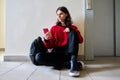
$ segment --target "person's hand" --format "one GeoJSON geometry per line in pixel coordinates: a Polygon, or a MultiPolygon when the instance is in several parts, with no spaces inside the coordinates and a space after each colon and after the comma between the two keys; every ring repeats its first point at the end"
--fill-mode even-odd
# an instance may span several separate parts
{"type": "Polygon", "coordinates": [[[64,28],[66,29],[62,32],[70,32],[70,29],[68,28],[64,28]]]}
{"type": "Polygon", "coordinates": [[[52,36],[50,32],[46,32],[44,35],[44,38],[47,40],[51,38],[52,36]]]}

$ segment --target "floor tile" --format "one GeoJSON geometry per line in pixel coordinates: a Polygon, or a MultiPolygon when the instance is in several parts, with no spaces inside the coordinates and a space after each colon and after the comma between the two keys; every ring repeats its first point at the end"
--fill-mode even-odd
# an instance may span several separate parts
{"type": "Polygon", "coordinates": [[[108,69],[104,68],[104,70],[99,69],[97,70],[88,70],[88,72],[93,79],[96,80],[101,80],[103,78],[105,80],[116,80],[120,79],[120,69],[116,69],[106,68],[108,69]]]}
{"type": "Polygon", "coordinates": [[[21,62],[0,62],[0,77],[5,74],[9,72],[10,71],[11,71],[15,68],[22,64],[21,62]]]}
{"type": "Polygon", "coordinates": [[[30,80],[59,80],[60,71],[59,70],[55,70],[50,67],[46,66],[39,66],[39,68],[33,73],[29,79],[30,80]]]}
{"type": "Polygon", "coordinates": [[[1,76],[1,78],[7,80],[7,79],[12,80],[27,80],[32,73],[39,67],[35,66],[31,66],[31,63],[24,63],[20,65],[16,68],[12,70],[1,76]]]}
{"type": "Polygon", "coordinates": [[[101,60],[97,59],[96,61],[87,61],[86,68],[87,71],[93,80],[119,80],[120,78],[120,62],[118,60],[120,59],[110,58],[105,58],[107,59],[101,58],[101,60]]]}
{"type": "Polygon", "coordinates": [[[73,77],[69,76],[69,70],[62,70],[61,73],[61,80],[91,80],[91,79],[86,71],[87,70],[84,70],[80,71],[80,76],[78,77],[73,77]]]}

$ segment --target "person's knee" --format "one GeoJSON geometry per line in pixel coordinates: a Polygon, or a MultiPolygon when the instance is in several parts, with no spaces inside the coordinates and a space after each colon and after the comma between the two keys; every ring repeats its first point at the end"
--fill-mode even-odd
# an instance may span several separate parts
{"type": "Polygon", "coordinates": [[[38,63],[40,60],[40,54],[36,54],[35,59],[38,63]]]}
{"type": "Polygon", "coordinates": [[[31,61],[34,65],[38,65],[37,61],[36,63],[35,55],[31,54],[29,55],[31,60],[31,61]]]}
{"type": "Polygon", "coordinates": [[[44,60],[42,54],[41,53],[37,53],[35,57],[35,59],[38,64],[39,65],[43,65],[44,64],[44,60]]]}

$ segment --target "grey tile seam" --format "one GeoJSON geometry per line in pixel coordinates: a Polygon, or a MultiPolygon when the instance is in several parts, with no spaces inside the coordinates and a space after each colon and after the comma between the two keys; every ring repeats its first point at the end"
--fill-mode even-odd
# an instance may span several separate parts
{"type": "Polygon", "coordinates": [[[90,74],[87,70],[86,68],[85,70],[90,78],[92,79],[90,80],[94,80],[90,74]]]}
{"type": "Polygon", "coordinates": [[[13,68],[12,68],[9,70],[1,74],[0,75],[0,76],[4,75],[13,70],[24,64],[25,63],[22,63],[18,65],[13,68]]]}
{"type": "Polygon", "coordinates": [[[61,80],[61,71],[59,71],[59,80],[61,80]]]}
{"type": "Polygon", "coordinates": [[[32,75],[36,72],[39,67],[37,67],[28,77],[26,80],[29,80],[32,75]]]}

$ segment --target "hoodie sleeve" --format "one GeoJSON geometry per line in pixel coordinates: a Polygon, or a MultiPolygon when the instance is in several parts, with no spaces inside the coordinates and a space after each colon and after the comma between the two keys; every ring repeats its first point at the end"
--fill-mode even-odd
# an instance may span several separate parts
{"type": "Polygon", "coordinates": [[[82,43],[83,42],[83,38],[80,32],[78,30],[77,32],[79,40],[79,43],[82,43]]]}
{"type": "Polygon", "coordinates": [[[83,38],[80,32],[77,27],[72,25],[71,28],[75,30],[77,33],[79,41],[79,43],[82,43],[83,42],[83,38]]]}
{"type": "Polygon", "coordinates": [[[52,35],[51,39],[47,40],[44,40],[44,45],[49,49],[54,48],[55,47],[55,43],[54,34],[54,28],[53,26],[50,30],[51,35],[52,35]]]}

